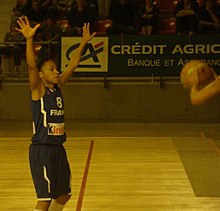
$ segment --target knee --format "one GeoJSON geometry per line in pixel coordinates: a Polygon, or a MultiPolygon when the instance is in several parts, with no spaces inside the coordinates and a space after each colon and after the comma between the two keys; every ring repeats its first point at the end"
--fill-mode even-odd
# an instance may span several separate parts
{"type": "Polygon", "coordinates": [[[65,195],[65,198],[66,202],[70,200],[71,199],[71,195],[65,195]]]}
{"type": "Polygon", "coordinates": [[[70,200],[71,196],[72,195],[62,195],[55,199],[56,202],[63,205],[65,204],[70,200]]]}
{"type": "Polygon", "coordinates": [[[51,202],[49,201],[38,201],[36,206],[35,209],[38,210],[48,210],[49,207],[51,202]]]}

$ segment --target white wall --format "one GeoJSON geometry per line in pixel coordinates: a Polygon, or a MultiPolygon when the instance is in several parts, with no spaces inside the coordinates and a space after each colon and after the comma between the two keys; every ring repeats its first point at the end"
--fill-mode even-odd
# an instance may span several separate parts
{"type": "MultiPolygon", "coordinates": [[[[112,83],[109,84],[108,89],[105,89],[101,83],[83,83],[82,81],[78,83],[74,82],[67,83],[64,87],[63,92],[65,103],[65,116],[66,120],[72,120],[76,121],[81,120],[91,121],[89,120],[102,121],[129,121],[154,122],[158,123],[165,122],[172,122],[177,123],[181,122],[194,123],[220,123],[220,98],[217,97],[202,105],[198,106],[194,106],[190,103],[188,90],[184,89],[180,83],[166,83],[166,87],[164,89],[160,88],[158,84],[153,84],[149,83],[144,84],[135,82],[134,84],[112,83]]],[[[28,81],[3,81],[0,85],[0,121],[9,120],[31,121],[30,104],[30,94],[28,81]]]]}

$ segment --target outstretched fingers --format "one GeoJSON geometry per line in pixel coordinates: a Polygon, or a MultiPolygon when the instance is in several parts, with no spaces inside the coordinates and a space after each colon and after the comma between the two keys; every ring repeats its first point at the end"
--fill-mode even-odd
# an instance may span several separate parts
{"type": "Polygon", "coordinates": [[[21,16],[17,21],[17,22],[21,29],[26,25],[29,25],[29,21],[27,17],[25,16],[21,16]]]}
{"type": "Polygon", "coordinates": [[[83,36],[87,37],[87,39],[88,37],[90,41],[96,34],[96,32],[94,32],[91,36],[90,31],[90,24],[88,23],[84,23],[83,28],[83,36]]]}
{"type": "Polygon", "coordinates": [[[89,34],[90,36],[90,30],[89,23],[84,23],[83,28],[83,33],[85,34],[89,34]]]}
{"type": "Polygon", "coordinates": [[[20,32],[21,32],[26,39],[32,38],[35,35],[36,31],[40,26],[40,24],[37,24],[33,27],[31,27],[28,19],[26,16],[24,16],[20,17],[17,21],[17,22],[19,26],[19,27],[15,29],[20,32]]]}

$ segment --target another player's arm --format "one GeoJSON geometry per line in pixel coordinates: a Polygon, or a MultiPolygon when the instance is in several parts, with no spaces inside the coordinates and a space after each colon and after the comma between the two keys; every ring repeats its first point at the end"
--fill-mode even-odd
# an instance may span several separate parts
{"type": "Polygon", "coordinates": [[[67,67],[60,75],[59,86],[60,86],[64,85],[67,80],[71,77],[74,71],[77,67],[80,61],[82,53],[84,48],[87,43],[88,42],[94,37],[96,33],[94,33],[91,35],[90,36],[90,31],[89,22],[88,24],[84,24],[83,29],[83,39],[76,52],[70,59],[70,61],[67,67]]]}
{"type": "Polygon", "coordinates": [[[191,103],[194,105],[199,105],[207,101],[217,95],[220,94],[220,77],[217,77],[216,80],[211,83],[202,89],[200,90],[198,89],[198,85],[196,84],[193,85],[191,89],[190,94],[191,103]]]}

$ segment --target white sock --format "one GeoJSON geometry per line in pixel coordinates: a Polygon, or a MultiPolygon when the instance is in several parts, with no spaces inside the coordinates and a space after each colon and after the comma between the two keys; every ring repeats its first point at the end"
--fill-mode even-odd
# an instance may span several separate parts
{"type": "Polygon", "coordinates": [[[53,199],[50,205],[49,210],[50,211],[62,211],[64,207],[64,205],[59,204],[54,200],[53,199]]]}

